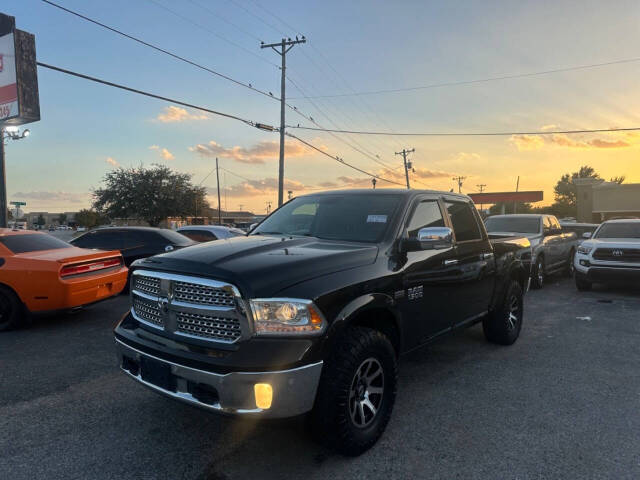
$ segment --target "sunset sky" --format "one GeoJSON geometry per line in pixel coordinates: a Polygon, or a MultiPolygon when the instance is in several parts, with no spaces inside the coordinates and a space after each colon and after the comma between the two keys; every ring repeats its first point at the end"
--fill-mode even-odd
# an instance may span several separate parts
{"type": "MultiPolygon", "coordinates": [[[[259,48],[259,41],[276,42],[283,36],[306,35],[308,43],[294,47],[287,57],[287,95],[290,103],[325,127],[398,132],[491,132],[640,127],[640,61],[529,77],[380,94],[308,99],[300,97],[406,88],[536,72],[640,58],[640,4],[636,1],[597,2],[549,1],[522,2],[328,1],[319,2],[246,0],[123,0],[105,1],[59,0],[60,4],[279,97],[280,88],[279,55],[259,48]]],[[[221,162],[222,208],[264,212],[267,201],[277,202],[278,136],[235,121],[109,88],[40,68],[38,72],[42,121],[29,125],[32,136],[6,146],[8,199],[27,201],[26,211],[74,211],[90,205],[91,193],[108,169],[160,163],[193,175],[193,181],[209,187],[215,207],[215,175],[208,176],[217,155],[221,162]]],[[[412,181],[416,188],[451,189],[454,175],[466,175],[462,193],[476,192],[478,184],[486,184],[488,191],[513,190],[520,175],[520,190],[545,190],[545,204],[553,200],[553,185],[560,176],[588,163],[606,178],[625,174],[628,182],[640,182],[640,132],[579,135],[479,137],[415,137],[338,135],[294,129],[290,132],[364,170],[402,183],[401,158],[393,153],[405,147],[414,148],[412,181]],[[390,170],[368,158],[376,155],[390,170]]],[[[278,102],[128,40],[37,0],[3,2],[2,11],[16,17],[17,27],[36,34],[37,58],[41,61],[274,126],[280,122],[278,102]]],[[[286,188],[298,195],[314,189],[372,185],[369,178],[289,138],[286,151],[286,188]]],[[[288,109],[287,124],[314,125],[288,109]]]]}

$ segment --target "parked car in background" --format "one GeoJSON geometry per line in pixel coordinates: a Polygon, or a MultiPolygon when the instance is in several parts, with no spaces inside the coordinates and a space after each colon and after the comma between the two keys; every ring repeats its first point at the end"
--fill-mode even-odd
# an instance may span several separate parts
{"type": "MultiPolygon", "coordinates": [[[[578,248],[575,260],[575,281],[577,289],[581,291],[590,290],[594,283],[625,282],[640,282],[640,220],[625,219],[623,220],[610,220],[602,223],[590,238],[586,238],[578,248]]],[[[588,232],[584,237],[589,237],[588,232]]]]}
{"type": "Polygon", "coordinates": [[[114,328],[120,368],[126,375],[164,395],[211,411],[248,417],[291,417],[311,411],[310,424],[318,437],[342,453],[356,456],[372,446],[383,432],[391,414],[396,393],[398,356],[457,330],[482,322],[487,340],[504,346],[516,342],[523,323],[523,299],[530,276],[530,243],[525,237],[490,240],[472,201],[464,195],[431,191],[378,189],[320,193],[294,198],[268,217],[251,234],[141,260],[132,266],[131,311],[114,328]]]}
{"type": "Polygon", "coordinates": [[[86,227],[80,226],[79,225],[76,229],[77,232],[85,232],[87,230],[86,227]]]}
{"type": "Polygon", "coordinates": [[[576,241],[576,245],[580,245],[584,239],[584,234],[588,233],[592,235],[600,224],[589,223],[565,222],[561,220],[560,222],[563,232],[571,233],[575,233],[577,238],[576,241]]]}
{"type": "Polygon", "coordinates": [[[127,266],[137,259],[143,258],[194,245],[194,241],[172,230],[152,227],[106,227],[92,230],[70,241],[72,245],[83,248],[106,250],[119,250],[122,255],[127,266]]]}
{"type": "Polygon", "coordinates": [[[547,275],[561,271],[569,274],[573,274],[573,260],[577,245],[577,235],[572,232],[563,232],[562,227],[555,216],[543,214],[512,214],[491,216],[485,220],[485,225],[492,238],[516,235],[525,235],[531,243],[532,249],[532,288],[542,288],[547,275]]]}
{"type": "Polygon", "coordinates": [[[221,239],[231,238],[237,236],[242,236],[246,235],[246,232],[238,228],[215,225],[191,225],[178,228],[177,232],[191,239],[196,242],[206,242],[221,239]]]}
{"type": "Polygon", "coordinates": [[[75,247],[46,233],[0,229],[0,331],[15,327],[21,324],[29,313],[70,309],[99,301],[118,294],[124,289],[127,279],[127,269],[120,253],[116,251],[93,251],[75,247]]]}

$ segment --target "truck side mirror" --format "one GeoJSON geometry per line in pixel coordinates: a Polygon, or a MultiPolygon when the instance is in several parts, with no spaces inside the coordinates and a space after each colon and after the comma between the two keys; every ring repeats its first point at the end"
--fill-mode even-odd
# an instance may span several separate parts
{"type": "Polygon", "coordinates": [[[401,239],[400,250],[405,252],[414,251],[450,248],[453,244],[453,233],[451,228],[447,227],[427,227],[419,230],[416,238],[401,239]]]}
{"type": "Polygon", "coordinates": [[[590,239],[592,237],[592,233],[590,232],[585,232],[582,234],[582,238],[586,239],[590,239]]]}

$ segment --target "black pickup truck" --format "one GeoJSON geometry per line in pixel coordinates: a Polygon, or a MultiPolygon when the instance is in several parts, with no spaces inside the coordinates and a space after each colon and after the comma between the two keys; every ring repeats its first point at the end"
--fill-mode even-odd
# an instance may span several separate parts
{"type": "Polygon", "coordinates": [[[162,394],[215,412],[258,417],[286,417],[309,413],[309,425],[319,438],[342,453],[356,456],[372,446],[383,432],[391,414],[396,393],[398,357],[455,330],[482,322],[487,340],[508,346],[518,338],[523,322],[523,298],[530,276],[531,250],[527,238],[489,239],[472,201],[466,196],[443,192],[411,190],[356,190],[320,193],[294,198],[270,215],[247,236],[203,244],[137,261],[132,266],[131,309],[114,328],[120,368],[130,377],[162,394]]]}

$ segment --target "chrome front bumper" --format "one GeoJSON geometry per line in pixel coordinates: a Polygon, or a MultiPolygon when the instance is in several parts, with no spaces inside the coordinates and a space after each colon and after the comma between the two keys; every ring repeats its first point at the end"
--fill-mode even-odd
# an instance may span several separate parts
{"type": "Polygon", "coordinates": [[[181,365],[144,353],[116,339],[117,354],[120,368],[127,375],[153,390],[172,398],[216,412],[228,414],[275,418],[291,417],[305,413],[311,410],[313,406],[322,368],[323,361],[294,369],[265,372],[233,372],[225,374],[218,374],[181,365]],[[254,390],[255,383],[267,383],[272,386],[273,396],[271,407],[267,409],[257,408],[254,390]],[[157,368],[163,371],[162,375],[145,375],[142,366],[144,362],[151,363],[157,368]],[[161,377],[161,381],[156,380],[161,377]]]}

